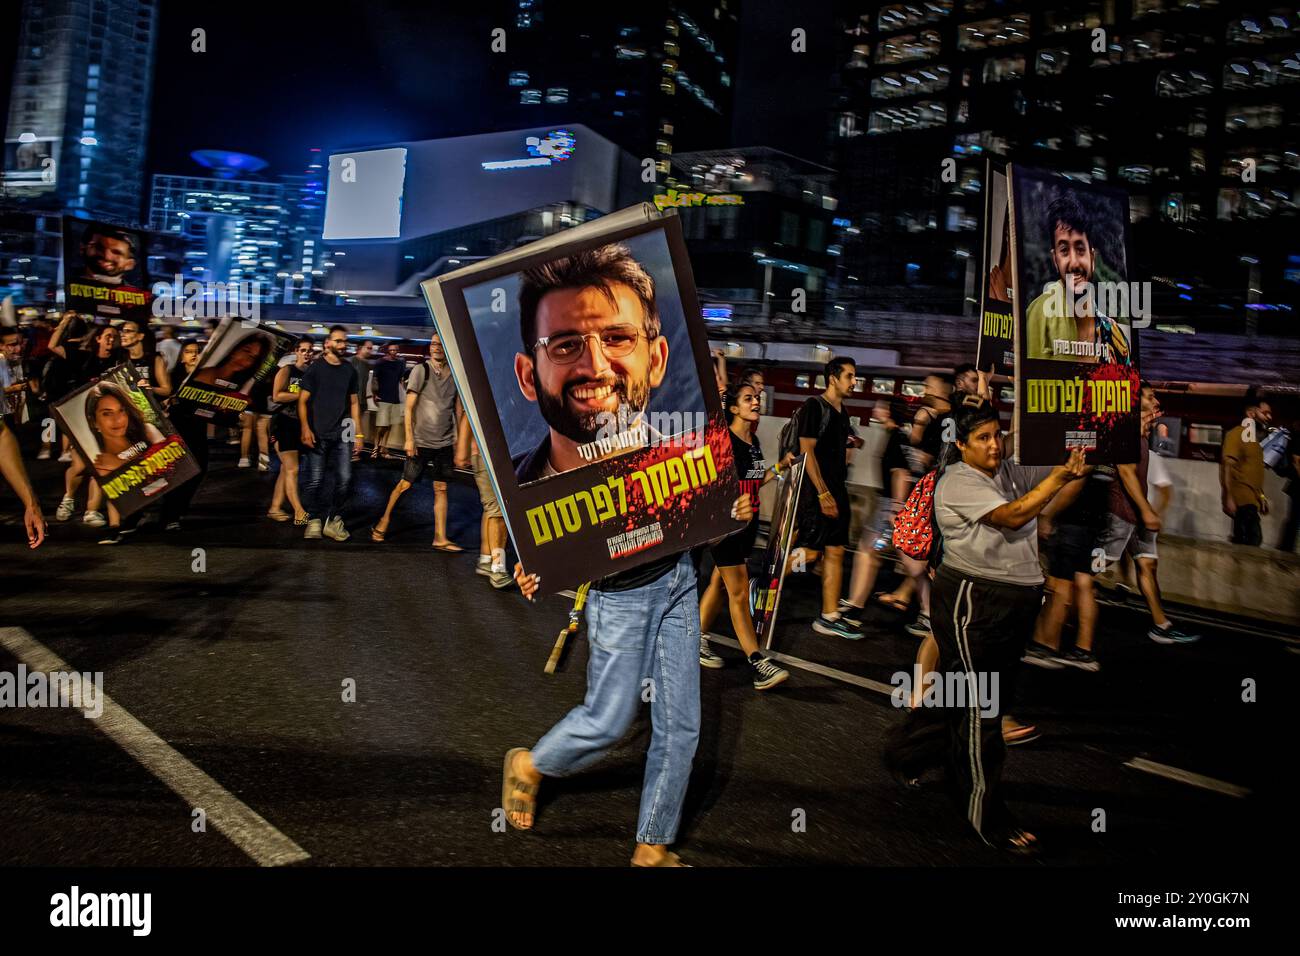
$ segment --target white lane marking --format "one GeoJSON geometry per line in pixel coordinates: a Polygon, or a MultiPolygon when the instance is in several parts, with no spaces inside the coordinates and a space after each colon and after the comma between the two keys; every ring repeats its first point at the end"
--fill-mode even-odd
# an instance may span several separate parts
{"type": "Polygon", "coordinates": [[[1125,766],[1168,779],[1239,798],[1247,796],[1252,792],[1247,788],[1206,776],[1142,758],[1136,757],[1125,763],[1125,766]]]}
{"type": "MultiPolygon", "coordinates": [[[[781,663],[880,693],[886,696],[891,696],[895,690],[893,686],[876,681],[813,662],[767,650],[764,655],[781,663]]],[[[709,641],[718,643],[737,649],[741,649],[740,644],[735,640],[709,632],[704,635],[709,641]]]]}
{"type": "MultiPolygon", "coordinates": [[[[261,866],[277,866],[308,860],[309,854],[146,727],[106,694],[101,694],[103,712],[92,723],[193,808],[203,808],[207,821],[261,866]]],[[[70,672],[72,668],[22,628],[0,628],[0,645],[32,670],[70,672]]]]}

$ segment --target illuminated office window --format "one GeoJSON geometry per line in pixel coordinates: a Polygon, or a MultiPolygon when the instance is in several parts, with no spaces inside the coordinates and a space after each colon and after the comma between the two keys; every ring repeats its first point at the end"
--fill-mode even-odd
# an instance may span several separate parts
{"type": "Polygon", "coordinates": [[[1023,79],[1025,71],[1025,56],[1012,56],[1011,57],[991,58],[985,61],[983,72],[983,82],[988,83],[996,83],[1006,81],[1023,79]]]}
{"type": "Polygon", "coordinates": [[[887,73],[872,79],[870,90],[872,97],[885,99],[920,94],[930,94],[947,89],[950,79],[950,68],[942,65],[935,65],[904,71],[887,73]]]}
{"type": "Polygon", "coordinates": [[[1041,49],[1036,56],[1036,72],[1041,75],[1058,75],[1063,73],[1068,66],[1070,57],[1068,50],[1061,48],[1041,49]]]}
{"type": "Polygon", "coordinates": [[[1213,92],[1213,85],[1208,75],[1198,70],[1166,70],[1157,75],[1156,90],[1158,97],[1174,98],[1207,95],[1213,92]]]}
{"type": "Polygon", "coordinates": [[[887,65],[915,60],[936,57],[941,51],[941,37],[936,31],[928,30],[918,33],[886,38],[878,42],[876,49],[876,65],[887,65]]]}
{"type": "Polygon", "coordinates": [[[932,0],[932,2],[891,4],[880,9],[877,20],[877,25],[880,32],[915,26],[924,23],[933,22],[951,14],[953,6],[952,0],[932,0]]]}
{"type": "Polygon", "coordinates": [[[958,47],[962,50],[976,50],[1023,42],[1030,39],[1029,13],[1019,13],[961,25],[958,31],[958,47]]]}

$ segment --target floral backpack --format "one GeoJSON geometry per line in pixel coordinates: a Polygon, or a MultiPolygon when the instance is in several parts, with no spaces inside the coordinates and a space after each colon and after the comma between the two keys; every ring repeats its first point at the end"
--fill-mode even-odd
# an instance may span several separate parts
{"type": "Polygon", "coordinates": [[[934,492],[939,470],[935,469],[929,472],[918,481],[894,520],[893,544],[898,551],[915,560],[925,560],[929,557],[934,538],[934,529],[932,520],[934,492]]]}

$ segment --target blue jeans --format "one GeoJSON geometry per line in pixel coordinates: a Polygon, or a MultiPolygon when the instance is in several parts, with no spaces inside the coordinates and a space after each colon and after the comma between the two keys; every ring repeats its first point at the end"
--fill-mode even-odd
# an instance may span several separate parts
{"type": "Polygon", "coordinates": [[[304,508],[311,519],[328,520],[332,517],[339,517],[349,498],[351,481],[351,457],[353,444],[338,438],[327,439],[317,436],[314,449],[303,448],[300,457],[301,498],[304,508]],[[327,497],[325,485],[330,474],[333,478],[332,495],[327,497]]]}
{"type": "Polygon", "coordinates": [[[700,730],[699,655],[700,627],[695,569],[688,554],[683,554],[674,569],[649,585],[623,592],[589,591],[585,609],[590,651],[586,698],[549,731],[533,748],[531,756],[536,770],[546,776],[566,776],[594,764],[626,734],[644,700],[651,701],[652,731],[641,798],[636,842],[645,844],[670,845],[676,836],[700,730]]]}

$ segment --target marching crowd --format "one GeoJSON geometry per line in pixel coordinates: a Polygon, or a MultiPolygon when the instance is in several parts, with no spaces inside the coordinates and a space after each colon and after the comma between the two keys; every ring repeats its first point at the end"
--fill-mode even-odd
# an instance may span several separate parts
{"type": "MultiPolygon", "coordinates": [[[[989,844],[1020,855],[1037,852],[1037,839],[1010,816],[999,785],[1006,746],[1030,742],[1039,732],[1009,715],[1019,665],[1098,671],[1096,575],[1130,566],[1150,614],[1149,639],[1164,644],[1191,644],[1198,636],[1172,622],[1160,599],[1157,540],[1172,480],[1149,440],[1161,411],[1155,391],[1143,382],[1141,455],[1135,464],[1088,466],[1078,449],[1057,467],[1017,465],[988,378],[970,364],[926,378],[924,398],[910,422],[886,401],[875,405],[872,426],[884,429],[879,504],[864,523],[850,568],[849,463],[863,443],[844,408],[858,377],[852,360],[838,357],[825,365],[826,390],[794,414],[790,444],[769,459],[756,438],[765,387],[761,368],[717,374],[742,492],[731,512],[744,528],[707,548],[713,571],[701,592],[695,578],[704,548],[594,583],[586,612],[605,632],[622,627],[647,657],[640,663],[593,650],[588,680],[630,686],[645,671],[683,695],[685,709],[653,709],[654,728],[634,863],[680,865],[671,851],[699,723],[698,665],[724,667],[705,636],[725,606],[759,691],[777,687],[791,676],[760,650],[752,620],[748,565],[759,531],[757,490],[802,456],[806,468],[788,570],[820,573],[821,608],[811,627],[818,633],[851,641],[864,639],[863,615],[869,604],[914,615],[905,630],[919,639],[907,718],[888,748],[886,761],[899,782],[914,788],[925,771],[942,767],[973,829],[989,844]],[[970,699],[965,706],[927,707],[928,682],[947,674],[998,674],[1002,694],[992,714],[970,699]],[[893,557],[901,574],[893,591],[873,590],[893,557]]],[[[38,547],[47,533],[42,510],[27,478],[18,441],[67,465],[55,519],[103,529],[100,544],[121,544],[148,519],[179,532],[208,468],[210,442],[239,445],[238,468],[278,471],[265,518],[302,527],[304,538],[346,541],[354,466],[363,460],[405,459],[384,508],[364,532],[373,545],[385,542],[406,493],[427,475],[433,479],[434,549],[452,554],[464,550],[448,536],[448,485],[459,471],[473,471],[482,507],[478,569],[499,590],[517,584],[531,600],[540,580],[507,567],[505,522],[481,456],[471,436],[441,343],[433,336],[426,357],[409,368],[397,345],[362,342],[350,356],[348,329],[334,325],[320,344],[304,335],[270,380],[255,387],[238,429],[226,430],[174,408],[170,418],[199,463],[200,476],[166,494],[155,511],[120,517],[90,476],[94,467],[49,426],[48,404],[128,359],[164,405],[199,360],[203,340],[129,320],[97,326],[71,313],[0,333],[5,414],[0,439],[0,470],[22,501],[29,544],[38,547]],[[391,439],[399,426],[404,437],[399,454],[391,439]]],[[[628,700],[593,684],[586,700],[531,749],[513,748],[505,758],[502,800],[512,826],[531,828],[541,779],[582,768],[611,746],[635,710],[628,700]]],[[[1264,461],[1272,407],[1256,398],[1224,443],[1223,504],[1237,543],[1259,545],[1264,461]]],[[[1294,548],[1295,506],[1286,545],[1294,548]]]]}

